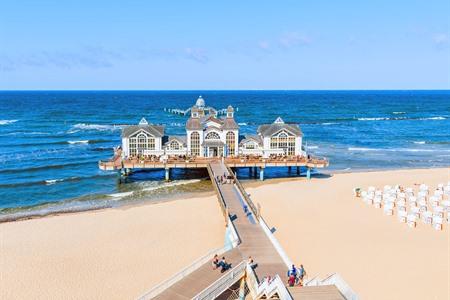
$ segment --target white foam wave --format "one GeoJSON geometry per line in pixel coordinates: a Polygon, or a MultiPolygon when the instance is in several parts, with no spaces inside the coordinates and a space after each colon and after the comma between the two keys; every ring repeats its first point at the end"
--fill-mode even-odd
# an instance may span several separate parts
{"type": "Polygon", "coordinates": [[[324,122],[326,123],[322,123],[322,125],[326,126],[330,125],[334,125],[338,123],[332,122],[324,122]]]}
{"type": "Polygon", "coordinates": [[[64,181],[64,179],[53,179],[49,180],[45,180],[46,185],[50,185],[55,184],[55,183],[64,181]]]}
{"type": "Polygon", "coordinates": [[[306,148],[311,149],[317,149],[320,147],[318,146],[309,146],[306,148]]]}
{"type": "Polygon", "coordinates": [[[415,141],[412,143],[417,144],[424,144],[427,142],[423,141],[415,141]]]}
{"type": "Polygon", "coordinates": [[[240,126],[247,126],[248,124],[244,122],[242,122],[237,124],[240,126]]]}
{"type": "Polygon", "coordinates": [[[370,117],[368,118],[359,118],[356,120],[361,121],[373,121],[386,120],[390,120],[390,118],[382,117],[370,117]]]}
{"type": "Polygon", "coordinates": [[[186,125],[183,123],[173,122],[169,124],[171,125],[169,126],[178,127],[183,127],[186,125]]]}
{"type": "Polygon", "coordinates": [[[76,141],[68,141],[69,144],[88,144],[89,142],[89,140],[80,140],[76,141]]]}
{"type": "Polygon", "coordinates": [[[148,191],[159,190],[157,189],[172,187],[182,185],[190,184],[202,181],[199,179],[191,179],[193,180],[188,180],[176,181],[168,183],[165,183],[161,185],[157,186],[150,187],[142,189],[144,191],[148,191]]]}
{"type": "Polygon", "coordinates": [[[16,122],[19,120],[0,120],[0,125],[8,125],[16,122]]]}
{"type": "Polygon", "coordinates": [[[436,117],[420,118],[420,120],[444,120],[447,118],[440,116],[436,116],[436,117]]]}
{"type": "Polygon", "coordinates": [[[92,131],[112,131],[119,130],[123,127],[119,125],[110,125],[96,124],[92,124],[80,123],[72,126],[71,130],[67,132],[70,133],[75,133],[81,130],[92,131]]]}
{"type": "Polygon", "coordinates": [[[351,151],[376,151],[395,152],[449,152],[450,150],[446,149],[423,149],[405,148],[394,148],[390,149],[378,148],[380,149],[374,148],[354,147],[349,147],[348,150],[351,151]]]}
{"type": "Polygon", "coordinates": [[[108,196],[115,198],[121,198],[132,195],[133,193],[133,191],[129,192],[125,192],[117,193],[109,194],[108,196]]]}
{"type": "Polygon", "coordinates": [[[391,113],[395,114],[406,114],[406,112],[400,112],[399,112],[396,111],[391,113]]]}

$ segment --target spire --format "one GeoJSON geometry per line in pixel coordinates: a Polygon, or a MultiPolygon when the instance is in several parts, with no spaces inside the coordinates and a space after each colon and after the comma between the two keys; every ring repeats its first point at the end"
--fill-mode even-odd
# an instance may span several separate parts
{"type": "Polygon", "coordinates": [[[274,122],[274,124],[284,124],[285,123],[281,117],[277,117],[277,118],[274,122]]]}
{"type": "Polygon", "coordinates": [[[142,118],[139,123],[139,125],[148,125],[149,124],[145,118],[142,118]]]}

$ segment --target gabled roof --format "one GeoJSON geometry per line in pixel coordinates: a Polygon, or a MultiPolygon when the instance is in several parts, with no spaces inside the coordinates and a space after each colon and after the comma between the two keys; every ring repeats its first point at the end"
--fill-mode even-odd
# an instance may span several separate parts
{"type": "Polygon", "coordinates": [[[131,125],[124,127],[122,131],[122,137],[129,137],[141,130],[143,130],[155,137],[160,137],[164,136],[164,126],[158,125],[131,125]]]}
{"type": "Polygon", "coordinates": [[[167,145],[174,140],[178,141],[180,143],[184,146],[186,146],[186,136],[165,136],[163,140],[165,146],[166,145],[167,145]]]}
{"type": "Polygon", "coordinates": [[[300,128],[297,124],[293,124],[285,123],[279,116],[275,121],[274,123],[270,124],[268,124],[260,125],[257,130],[258,134],[262,135],[263,136],[271,136],[276,133],[282,130],[288,131],[289,132],[296,136],[303,136],[303,134],[300,128]]]}
{"type": "Polygon", "coordinates": [[[240,142],[239,144],[242,145],[248,142],[255,142],[259,145],[262,146],[263,144],[263,142],[260,136],[256,135],[246,135],[240,142]]]}
{"type": "Polygon", "coordinates": [[[200,130],[204,129],[206,123],[210,121],[218,124],[220,129],[223,130],[236,130],[240,128],[233,118],[229,118],[221,119],[215,117],[211,115],[207,115],[209,116],[198,118],[189,118],[187,122],[186,123],[186,129],[189,130],[200,130]]]}

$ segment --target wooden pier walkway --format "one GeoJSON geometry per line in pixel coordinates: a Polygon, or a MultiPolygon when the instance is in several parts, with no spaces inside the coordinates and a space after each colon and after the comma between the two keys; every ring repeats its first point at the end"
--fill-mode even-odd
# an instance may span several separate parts
{"type": "MultiPolygon", "coordinates": [[[[251,256],[256,264],[255,273],[260,282],[267,276],[273,277],[277,274],[284,279],[287,272],[287,266],[260,225],[256,217],[249,208],[245,208],[245,202],[235,185],[230,183],[226,184],[219,184],[215,181],[216,176],[230,175],[229,170],[222,161],[217,160],[209,163],[211,179],[218,193],[222,196],[226,209],[239,236],[240,244],[235,248],[223,254],[228,262],[232,264],[232,267],[237,265],[251,256]]],[[[198,269],[165,290],[153,299],[164,300],[168,299],[179,300],[190,299],[219,279],[223,274],[217,269],[213,271],[211,261],[203,265],[198,269]]],[[[294,298],[308,299],[344,299],[335,286],[328,286],[324,287],[311,287],[305,288],[297,287],[288,289],[294,298]]]]}

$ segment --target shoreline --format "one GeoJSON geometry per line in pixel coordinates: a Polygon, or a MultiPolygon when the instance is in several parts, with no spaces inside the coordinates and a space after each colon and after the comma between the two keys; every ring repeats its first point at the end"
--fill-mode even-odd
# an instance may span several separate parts
{"type": "MultiPolygon", "coordinates": [[[[20,214],[31,207],[17,207],[18,211],[11,213],[0,214],[0,224],[5,223],[36,219],[72,214],[76,214],[113,209],[126,209],[132,207],[136,207],[161,203],[201,197],[207,197],[214,194],[214,190],[212,188],[211,191],[171,193],[165,195],[154,199],[146,198],[139,199],[134,202],[129,202],[117,203],[114,205],[103,207],[92,207],[78,208],[56,211],[45,213],[40,212],[41,208],[34,210],[31,209],[30,213],[25,215],[14,216],[14,214],[20,214]]],[[[332,177],[334,175],[343,174],[366,173],[402,171],[408,170],[411,171],[418,170],[449,169],[450,165],[446,167],[438,167],[422,168],[418,167],[408,168],[376,169],[332,170],[319,170],[321,171],[313,174],[312,178],[319,178],[314,176],[315,175],[324,175],[332,177]]],[[[265,185],[271,185],[285,182],[307,180],[302,174],[301,176],[270,178],[261,181],[257,179],[242,179],[241,181],[244,187],[253,188],[259,187],[265,185]]],[[[55,206],[63,202],[54,202],[55,206]]]]}

